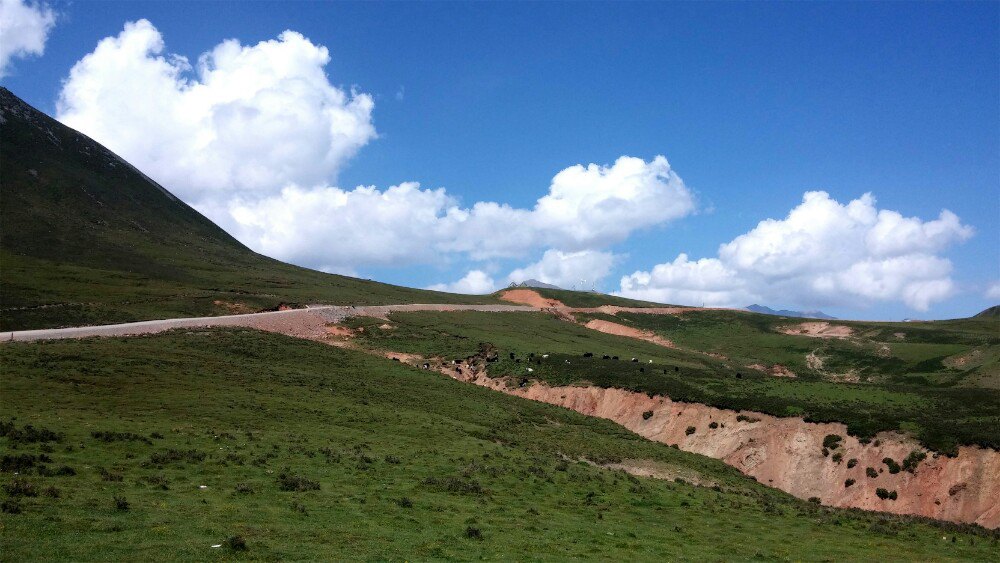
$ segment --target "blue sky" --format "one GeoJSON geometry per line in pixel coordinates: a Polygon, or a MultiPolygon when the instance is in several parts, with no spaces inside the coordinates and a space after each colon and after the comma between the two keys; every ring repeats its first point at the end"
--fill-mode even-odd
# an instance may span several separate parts
{"type": "MultiPolygon", "coordinates": [[[[337,269],[389,282],[422,287],[457,280],[471,270],[481,270],[500,286],[510,271],[538,261],[547,249],[600,252],[614,257],[597,288],[621,292],[620,277],[672,262],[682,252],[694,260],[719,258],[719,246],[753,230],[763,219],[784,219],[808,191],[821,190],[843,205],[871,191],[880,209],[931,222],[946,208],[961,220],[946,242],[912,242],[913,253],[950,261],[950,270],[933,274],[951,283],[920,309],[907,290],[858,289],[850,279],[840,285],[858,293],[833,299],[827,291],[784,291],[781,281],[758,272],[737,291],[722,283],[725,298],[757,297],[774,307],[821,308],[837,316],[860,318],[943,318],[969,315],[999,300],[985,294],[1000,277],[998,239],[1000,156],[1000,15],[997,3],[519,4],[175,3],[53,2],[56,22],[48,34],[44,54],[11,59],[2,84],[51,115],[72,68],[104,38],[118,36],[126,22],[148,19],[166,42],[165,52],[186,56],[191,62],[229,37],[249,47],[291,29],[329,50],[330,62],[322,67],[334,87],[370,94],[374,106],[369,115],[377,133],[331,169],[327,183],[348,190],[367,184],[382,190],[411,180],[427,190],[442,187],[464,209],[486,200],[530,210],[548,191],[556,173],[577,164],[613,165],[621,155],[649,161],[663,154],[696,202],[693,210],[651,218],[622,237],[604,238],[592,244],[547,241],[520,247],[514,254],[477,259],[466,250],[412,261],[337,263],[337,269]]],[[[645,296],[690,297],[719,284],[678,272],[665,276],[686,288],[647,287],[645,296]]],[[[838,272],[817,272],[808,271],[796,283],[828,279],[838,272]]],[[[278,257],[317,256],[321,249],[278,257]]],[[[318,268],[317,258],[295,260],[318,268]]],[[[93,135],[115,149],[113,140],[93,135]]]]}

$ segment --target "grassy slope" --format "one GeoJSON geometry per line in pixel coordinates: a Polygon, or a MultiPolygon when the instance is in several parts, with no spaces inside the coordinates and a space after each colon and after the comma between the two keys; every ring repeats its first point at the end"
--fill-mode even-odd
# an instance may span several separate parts
{"type": "Polygon", "coordinates": [[[393,314],[394,330],[379,330],[380,320],[355,319],[350,324],[365,325],[364,340],[368,346],[432,355],[464,357],[477,351],[479,342],[490,342],[501,348],[503,361],[491,365],[492,374],[525,376],[525,364],[506,359],[510,351],[523,358],[529,353],[552,353],[549,359],[534,358],[532,377],[554,384],[588,383],[667,395],[674,399],[739,410],[753,410],[781,416],[803,416],[808,420],[845,422],[854,436],[869,437],[880,431],[901,429],[915,434],[925,445],[939,451],[953,452],[958,444],[978,444],[1000,449],[1000,390],[967,385],[966,377],[974,379],[981,369],[995,369],[996,358],[965,372],[942,367],[940,355],[975,348],[997,349],[988,327],[972,321],[950,321],[918,325],[856,324],[856,328],[874,336],[906,330],[909,337],[895,357],[883,359],[871,352],[877,346],[770,333],[768,323],[782,323],[779,317],[715,311],[684,314],[680,317],[619,314],[614,320],[658,331],[683,346],[726,354],[730,361],[593,331],[543,314],[423,313],[393,314]],[[825,347],[823,354],[843,364],[860,365],[874,375],[874,382],[853,384],[829,381],[804,369],[798,378],[779,378],[743,367],[750,362],[785,363],[799,369],[794,361],[818,347],[825,347]],[[641,358],[642,364],[600,359],[603,354],[641,358]],[[597,354],[593,359],[580,357],[585,351],[597,354]]]}
{"type": "Polygon", "coordinates": [[[7,330],[118,322],[154,318],[247,312],[275,306],[282,302],[311,302],[373,304],[413,302],[496,302],[492,297],[475,297],[423,291],[323,273],[296,267],[253,253],[214,224],[152,182],[97,143],[33,109],[4,89],[0,89],[0,107],[5,121],[0,141],[3,177],[0,199],[0,329],[7,330]]]}
{"type": "MultiPolygon", "coordinates": [[[[997,551],[996,536],[979,529],[813,506],[747,480],[723,464],[646,441],[609,422],[517,399],[374,357],[304,341],[250,331],[196,331],[137,338],[2,345],[0,359],[4,366],[2,409],[20,431],[28,424],[60,433],[59,442],[30,442],[0,437],[3,456],[47,455],[50,470],[69,465],[77,475],[45,477],[28,468],[20,477],[41,490],[56,487],[59,495],[16,498],[22,514],[4,514],[0,534],[5,560],[188,559],[226,556],[227,548],[210,548],[235,534],[246,538],[246,557],[266,559],[591,558],[614,559],[862,559],[876,554],[886,560],[991,559],[997,551]],[[720,484],[720,490],[629,476],[580,463],[565,463],[563,456],[601,460],[640,458],[720,484]],[[283,492],[277,482],[283,471],[317,481],[319,490],[283,492]],[[151,440],[102,442],[91,435],[99,431],[128,432],[151,440]],[[155,460],[155,455],[172,450],[201,453],[180,461],[155,460]],[[128,511],[116,510],[114,496],[128,501],[128,511]]],[[[11,485],[14,475],[3,471],[0,484],[11,485]]]]}

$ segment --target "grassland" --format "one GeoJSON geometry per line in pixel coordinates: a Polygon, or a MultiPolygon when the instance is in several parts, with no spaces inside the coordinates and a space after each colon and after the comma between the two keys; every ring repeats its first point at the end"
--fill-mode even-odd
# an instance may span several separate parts
{"type": "Polygon", "coordinates": [[[144,338],[0,345],[3,374],[2,412],[10,419],[0,425],[4,510],[0,535],[4,560],[82,560],[247,558],[258,559],[481,559],[589,558],[641,560],[686,559],[861,559],[876,553],[888,560],[991,559],[997,551],[997,535],[978,528],[819,507],[757,484],[719,462],[646,441],[609,422],[496,393],[365,354],[252,330],[180,331],[144,338]],[[637,458],[718,486],[714,488],[631,476],[581,462],[582,457],[597,463],[637,458]]]}
{"type": "MultiPolygon", "coordinates": [[[[907,341],[891,344],[896,355],[886,358],[876,355],[882,344],[810,338],[773,332],[783,321],[765,316],[730,312],[692,312],[677,316],[620,314],[610,319],[655,331],[677,342],[681,349],[672,349],[638,340],[601,333],[542,314],[430,313],[392,314],[393,329],[379,329],[383,321],[359,318],[348,322],[356,328],[364,327],[362,340],[366,346],[443,357],[465,357],[476,352],[483,341],[499,347],[502,360],[490,366],[491,375],[525,377],[528,360],[534,370],[530,377],[557,385],[585,383],[669,396],[674,399],[736,410],[751,410],[781,416],[801,416],[810,421],[846,423],[851,434],[868,439],[881,431],[898,430],[910,433],[931,449],[950,454],[961,444],[1000,448],[1000,390],[974,385],[983,370],[995,369],[995,356],[983,355],[978,366],[964,371],[943,366],[949,357],[975,349],[996,350],[996,337],[989,334],[989,323],[949,321],[928,326],[905,325],[907,341]],[[863,367],[871,381],[852,383],[836,380],[808,370],[802,358],[819,348],[832,365],[863,367]],[[783,363],[802,370],[796,378],[777,377],[745,366],[750,363],[783,363]],[[619,361],[602,359],[604,355],[620,357],[619,361]],[[721,354],[724,358],[707,355],[699,351],[721,354]],[[588,352],[596,355],[590,359],[581,356],[588,352]],[[631,363],[632,356],[643,363],[631,363]]],[[[855,324],[855,329],[873,339],[896,335],[900,325],[855,324]]]]}
{"type": "Polygon", "coordinates": [[[22,102],[7,90],[0,87],[0,107],[4,120],[0,146],[4,167],[0,203],[0,331],[110,323],[182,316],[205,316],[270,309],[282,303],[379,304],[423,302],[428,303],[493,303],[495,298],[430,292],[319,272],[286,264],[252,252],[217,226],[94,141],[66,127],[22,102]]]}

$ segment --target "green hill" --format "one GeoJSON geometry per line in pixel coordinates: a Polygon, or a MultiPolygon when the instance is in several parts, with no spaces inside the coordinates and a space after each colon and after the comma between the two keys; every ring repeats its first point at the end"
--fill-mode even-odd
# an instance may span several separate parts
{"type": "Polygon", "coordinates": [[[118,322],[177,316],[193,316],[248,312],[274,307],[283,302],[310,302],[368,304],[419,302],[454,303],[495,302],[493,298],[429,292],[318,272],[286,264],[254,253],[189,206],[103,146],[34,109],[5,88],[0,88],[2,183],[0,197],[0,330],[10,330],[118,322]]]}
{"type": "Polygon", "coordinates": [[[183,560],[229,558],[272,560],[540,560],[863,560],[878,554],[883,560],[988,560],[996,556],[996,533],[981,528],[857,511],[824,508],[754,482],[723,463],[642,439],[612,422],[512,397],[363,353],[277,335],[243,330],[180,331],[143,338],[1,344],[4,391],[0,396],[0,485],[3,510],[0,538],[4,560],[183,560]],[[638,478],[600,465],[624,461],[655,470],[668,479],[638,478]]]}
{"type": "Polygon", "coordinates": [[[995,318],[1000,317],[1000,305],[996,305],[988,308],[976,314],[973,318],[995,318]]]}

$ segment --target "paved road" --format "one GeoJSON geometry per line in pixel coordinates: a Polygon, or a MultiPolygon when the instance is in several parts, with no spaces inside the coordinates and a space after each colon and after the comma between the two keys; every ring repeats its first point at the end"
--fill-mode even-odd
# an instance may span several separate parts
{"type": "Polygon", "coordinates": [[[248,327],[306,337],[321,335],[325,323],[338,322],[353,316],[370,316],[381,317],[392,312],[425,311],[532,312],[541,310],[531,306],[502,305],[406,304],[377,306],[313,306],[303,309],[225,316],[167,319],[108,325],[7,332],[0,332],[0,342],[82,338],[105,336],[129,336],[151,334],[179,328],[232,327],[248,327]]]}

